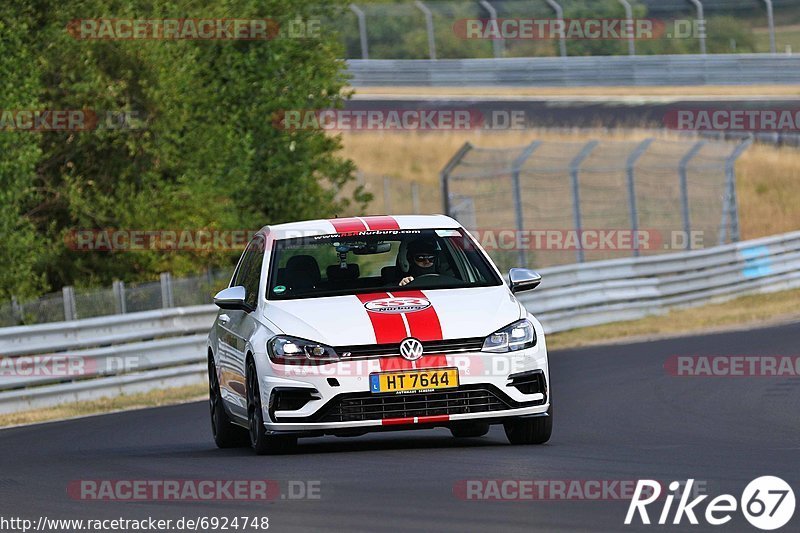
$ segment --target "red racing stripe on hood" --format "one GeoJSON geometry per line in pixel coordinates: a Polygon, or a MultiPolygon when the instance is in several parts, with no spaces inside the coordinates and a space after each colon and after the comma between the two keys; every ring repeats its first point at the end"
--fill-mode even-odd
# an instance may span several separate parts
{"type": "MultiPolygon", "coordinates": [[[[439,318],[434,306],[432,305],[423,310],[404,314],[408,323],[411,336],[423,341],[434,341],[443,339],[443,335],[439,318]]],[[[447,360],[445,355],[441,354],[425,354],[422,359],[416,362],[416,368],[443,367],[447,366],[447,360]]],[[[420,290],[404,290],[391,293],[396,297],[419,298],[428,299],[424,293],[420,290]]]]}
{"type": "MultiPolygon", "coordinates": [[[[388,344],[399,343],[408,336],[404,322],[401,314],[383,313],[377,313],[371,312],[364,308],[364,312],[368,315],[374,331],[377,344],[388,344]]],[[[396,357],[383,357],[379,358],[380,366],[382,371],[409,369],[413,368],[412,362],[398,356],[396,357]]],[[[389,298],[389,294],[385,292],[379,293],[360,294],[356,295],[362,304],[378,299],[389,298]]]]}

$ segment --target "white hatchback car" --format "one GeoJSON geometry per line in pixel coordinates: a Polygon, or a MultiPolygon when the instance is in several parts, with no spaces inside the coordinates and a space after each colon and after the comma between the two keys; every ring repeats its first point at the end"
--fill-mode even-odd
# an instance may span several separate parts
{"type": "Polygon", "coordinates": [[[502,424],[511,444],[538,444],[548,441],[553,427],[548,361],[542,325],[516,300],[514,293],[535,288],[542,278],[528,269],[511,269],[507,283],[487,254],[460,224],[447,216],[430,216],[377,216],[308,221],[264,227],[254,236],[241,257],[229,285],[214,297],[220,311],[207,341],[212,431],[218,447],[250,445],[260,454],[286,451],[295,445],[298,437],[327,435],[352,436],[374,431],[448,427],[456,438],[486,435],[490,424],[502,424]]]}

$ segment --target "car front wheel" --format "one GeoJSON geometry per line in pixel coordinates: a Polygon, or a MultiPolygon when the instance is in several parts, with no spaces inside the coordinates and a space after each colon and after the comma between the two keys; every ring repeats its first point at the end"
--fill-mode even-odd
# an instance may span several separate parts
{"type": "Polygon", "coordinates": [[[530,444],[542,444],[547,442],[550,438],[552,433],[553,417],[553,409],[552,402],[547,412],[548,416],[544,417],[522,418],[515,419],[505,423],[504,427],[506,435],[510,443],[515,445],[530,444]]]}
{"type": "Polygon", "coordinates": [[[294,449],[298,439],[292,436],[274,435],[268,435],[265,430],[259,384],[254,361],[249,358],[247,366],[246,376],[247,388],[246,392],[250,443],[252,447],[258,455],[262,455],[286,453],[294,449]]]}
{"type": "Polygon", "coordinates": [[[216,445],[220,448],[228,448],[248,446],[248,438],[247,431],[243,428],[234,424],[230,419],[223,405],[220,389],[213,358],[209,357],[208,367],[209,397],[210,413],[212,433],[216,445]]]}

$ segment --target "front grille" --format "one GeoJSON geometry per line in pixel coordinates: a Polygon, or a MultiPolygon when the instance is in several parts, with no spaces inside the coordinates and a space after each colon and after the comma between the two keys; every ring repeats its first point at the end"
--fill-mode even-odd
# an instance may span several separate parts
{"type": "Polygon", "coordinates": [[[390,395],[374,395],[359,393],[342,395],[334,399],[328,407],[322,409],[316,422],[338,422],[376,420],[391,418],[397,418],[476,413],[504,410],[512,408],[509,403],[500,398],[498,394],[487,388],[479,388],[436,391],[425,393],[390,395]]]}
{"type": "MultiPolygon", "coordinates": [[[[484,337],[478,337],[474,338],[470,338],[446,340],[422,341],[424,353],[429,354],[439,354],[454,353],[474,351],[480,351],[483,345],[484,337]]],[[[356,345],[334,347],[337,354],[350,353],[350,358],[358,357],[385,356],[400,355],[400,343],[386,344],[356,345]]]]}

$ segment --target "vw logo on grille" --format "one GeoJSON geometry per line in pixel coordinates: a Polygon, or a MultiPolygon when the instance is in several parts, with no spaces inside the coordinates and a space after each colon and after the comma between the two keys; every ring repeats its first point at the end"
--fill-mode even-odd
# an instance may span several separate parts
{"type": "Polygon", "coordinates": [[[423,354],[423,345],[417,338],[408,338],[400,343],[400,353],[402,357],[410,361],[413,361],[421,358],[423,354]]]}

